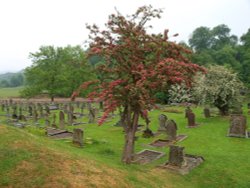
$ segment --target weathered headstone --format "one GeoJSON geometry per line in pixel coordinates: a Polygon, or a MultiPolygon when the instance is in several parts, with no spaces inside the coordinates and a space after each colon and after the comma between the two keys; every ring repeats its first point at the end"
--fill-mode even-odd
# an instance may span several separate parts
{"type": "Polygon", "coordinates": [[[89,119],[88,123],[95,123],[96,111],[96,109],[94,108],[90,108],[89,111],[89,119]]]}
{"type": "Polygon", "coordinates": [[[47,114],[50,114],[50,109],[48,105],[45,105],[45,110],[47,114]]]}
{"type": "Polygon", "coordinates": [[[60,111],[59,114],[59,125],[60,129],[64,129],[65,127],[65,117],[63,111],[60,111]]]}
{"type": "Polygon", "coordinates": [[[187,115],[188,123],[188,127],[196,127],[197,125],[195,122],[195,114],[193,112],[189,112],[187,115]]]}
{"type": "Polygon", "coordinates": [[[173,145],[170,146],[169,159],[169,165],[181,167],[185,165],[184,151],[184,147],[177,146],[173,145]]]}
{"type": "Polygon", "coordinates": [[[83,130],[78,128],[76,129],[74,129],[73,132],[73,144],[75,144],[81,147],[83,146],[83,130]]]}
{"type": "Polygon", "coordinates": [[[247,137],[247,126],[246,117],[242,115],[232,115],[230,121],[230,125],[229,132],[228,136],[235,137],[247,137]]]}
{"type": "Polygon", "coordinates": [[[34,111],[33,117],[34,123],[37,123],[38,119],[38,114],[35,108],[34,111]]]}
{"type": "Polygon", "coordinates": [[[192,112],[191,108],[188,106],[187,107],[185,110],[185,118],[188,118],[188,114],[192,112]]]}
{"type": "Polygon", "coordinates": [[[166,123],[166,127],[167,139],[173,141],[171,140],[176,140],[177,132],[177,126],[174,120],[168,120],[166,123]]]}
{"type": "Polygon", "coordinates": [[[29,105],[28,108],[29,116],[33,116],[33,110],[31,105],[29,105]]]}
{"type": "Polygon", "coordinates": [[[69,110],[67,116],[68,114],[68,125],[72,125],[73,123],[73,115],[69,110]]]}
{"type": "Polygon", "coordinates": [[[54,112],[52,118],[53,118],[52,127],[57,128],[56,121],[56,114],[54,112]]]}
{"type": "Polygon", "coordinates": [[[165,125],[167,120],[167,116],[163,114],[160,114],[158,118],[159,122],[159,126],[158,130],[159,132],[166,131],[166,125],[165,125]]]}
{"type": "Polygon", "coordinates": [[[210,113],[210,109],[206,107],[205,109],[204,107],[204,114],[205,118],[210,118],[211,117],[210,113]]]}

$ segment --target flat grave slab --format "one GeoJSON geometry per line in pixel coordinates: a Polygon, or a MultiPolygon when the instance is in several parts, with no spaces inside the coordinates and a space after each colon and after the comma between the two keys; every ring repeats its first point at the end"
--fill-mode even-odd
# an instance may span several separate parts
{"type": "Polygon", "coordinates": [[[182,167],[172,165],[171,166],[168,162],[163,165],[157,167],[164,169],[165,169],[178,173],[182,175],[188,174],[191,170],[198,166],[202,163],[204,162],[204,158],[201,156],[192,155],[188,154],[185,154],[184,158],[185,160],[185,165],[181,166],[182,167]]]}
{"type": "Polygon", "coordinates": [[[75,122],[71,124],[73,125],[72,126],[82,125],[83,124],[87,124],[87,122],[75,122]]]}
{"type": "Polygon", "coordinates": [[[64,132],[62,133],[50,136],[48,136],[54,139],[68,139],[73,138],[73,133],[71,132],[64,132]]]}
{"type": "Polygon", "coordinates": [[[160,139],[156,140],[148,145],[151,145],[149,146],[160,147],[165,147],[170,146],[170,145],[175,143],[179,141],[181,141],[187,138],[187,135],[177,135],[176,140],[171,140],[173,141],[165,139],[160,139]]]}
{"type": "Polygon", "coordinates": [[[47,128],[46,133],[48,136],[51,136],[64,133],[69,131],[66,130],[62,130],[53,128],[47,128]]]}
{"type": "Polygon", "coordinates": [[[146,164],[152,162],[154,160],[156,160],[164,156],[165,154],[165,153],[157,151],[145,149],[146,150],[143,150],[139,152],[134,155],[134,160],[131,162],[141,164],[146,164]]]}

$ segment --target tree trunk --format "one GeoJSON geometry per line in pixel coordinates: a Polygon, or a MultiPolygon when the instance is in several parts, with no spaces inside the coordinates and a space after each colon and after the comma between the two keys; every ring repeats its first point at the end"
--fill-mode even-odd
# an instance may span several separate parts
{"type": "Polygon", "coordinates": [[[216,107],[219,109],[220,113],[221,116],[225,116],[229,115],[229,107],[227,105],[222,107],[220,106],[221,107],[216,107]]]}
{"type": "Polygon", "coordinates": [[[51,102],[54,102],[54,96],[51,96],[51,102]]]}
{"type": "Polygon", "coordinates": [[[134,111],[133,113],[133,117],[131,122],[131,113],[129,108],[127,111],[125,107],[124,113],[126,113],[126,122],[124,126],[125,134],[125,143],[123,152],[122,161],[127,164],[129,164],[131,163],[133,159],[134,149],[135,137],[135,133],[137,128],[139,117],[139,111],[134,111]]]}

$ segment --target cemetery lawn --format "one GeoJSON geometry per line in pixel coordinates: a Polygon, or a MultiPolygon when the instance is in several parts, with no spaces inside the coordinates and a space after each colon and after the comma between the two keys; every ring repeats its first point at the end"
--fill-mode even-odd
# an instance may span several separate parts
{"type": "MultiPolygon", "coordinates": [[[[165,163],[168,159],[168,148],[154,148],[146,145],[159,138],[164,138],[164,135],[148,139],[141,137],[141,132],[137,133],[138,139],[136,142],[136,152],[146,149],[150,149],[165,152],[166,156],[149,164],[143,165],[132,164],[130,165],[125,165],[120,162],[124,139],[121,127],[112,126],[118,120],[118,116],[111,121],[106,123],[102,127],[95,124],[88,124],[77,126],[84,129],[84,137],[85,144],[83,148],[79,148],[71,144],[71,140],[53,140],[46,137],[43,130],[33,126],[29,126],[23,129],[13,127],[6,124],[3,116],[0,117],[0,187],[117,187],[160,188],[158,187],[189,188],[220,187],[231,188],[229,187],[245,188],[250,187],[250,139],[232,138],[226,136],[228,131],[229,123],[229,117],[223,117],[215,116],[208,119],[203,118],[202,108],[193,108],[193,111],[196,115],[196,120],[200,125],[199,127],[190,129],[186,127],[187,121],[184,117],[184,108],[180,107],[170,107],[175,111],[179,111],[183,113],[171,113],[158,110],[150,112],[151,125],[151,129],[155,132],[158,126],[158,115],[162,113],[167,115],[167,117],[176,121],[178,128],[178,134],[185,134],[189,137],[176,145],[185,146],[185,153],[204,156],[205,162],[193,170],[187,175],[179,175],[166,170],[157,168],[157,166],[165,163]]],[[[72,130],[76,127],[68,126],[67,130],[72,130]]],[[[245,114],[248,119],[250,123],[250,116],[245,114]]],[[[142,120],[141,124],[146,124],[142,120]]]]}
{"type": "Polygon", "coordinates": [[[15,97],[19,97],[20,95],[20,93],[19,93],[23,87],[15,87],[11,88],[0,88],[0,98],[6,98],[15,97]]]}

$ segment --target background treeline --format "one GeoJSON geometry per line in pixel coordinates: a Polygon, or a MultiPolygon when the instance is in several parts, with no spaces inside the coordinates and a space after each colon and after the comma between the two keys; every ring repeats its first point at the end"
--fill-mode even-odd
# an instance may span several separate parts
{"type": "MultiPolygon", "coordinates": [[[[79,46],[56,47],[52,46],[42,46],[38,51],[30,54],[30,58],[33,62],[31,66],[26,68],[24,71],[14,74],[13,73],[9,74],[0,75],[0,87],[14,87],[22,85],[25,85],[22,95],[26,97],[30,97],[45,93],[49,95],[52,99],[56,96],[63,97],[69,97],[73,91],[77,89],[83,82],[98,78],[98,79],[102,79],[102,72],[94,72],[94,67],[99,64],[104,63],[101,57],[95,56],[88,58],[86,51],[79,46]]],[[[192,62],[207,67],[210,65],[221,65],[231,69],[236,73],[245,86],[250,87],[250,29],[244,34],[238,38],[236,35],[231,34],[231,29],[226,25],[222,24],[212,28],[202,26],[194,30],[190,37],[188,43],[180,42],[180,43],[194,52],[190,56],[192,62]]],[[[168,98],[165,93],[158,93],[158,97],[164,100],[168,98]]]]}
{"type": "Polygon", "coordinates": [[[250,29],[244,34],[240,38],[230,33],[230,28],[223,24],[217,26],[213,28],[204,27],[200,27],[194,30],[190,39],[188,45],[184,43],[182,44],[192,49],[194,52],[191,58],[194,63],[204,66],[213,65],[222,65],[233,69],[238,75],[241,81],[248,87],[250,87],[250,29]]]}
{"type": "Polygon", "coordinates": [[[0,77],[0,87],[5,87],[3,88],[10,87],[15,87],[22,86],[24,83],[24,78],[23,71],[19,71],[21,72],[13,73],[9,73],[1,74],[0,77]]]}

